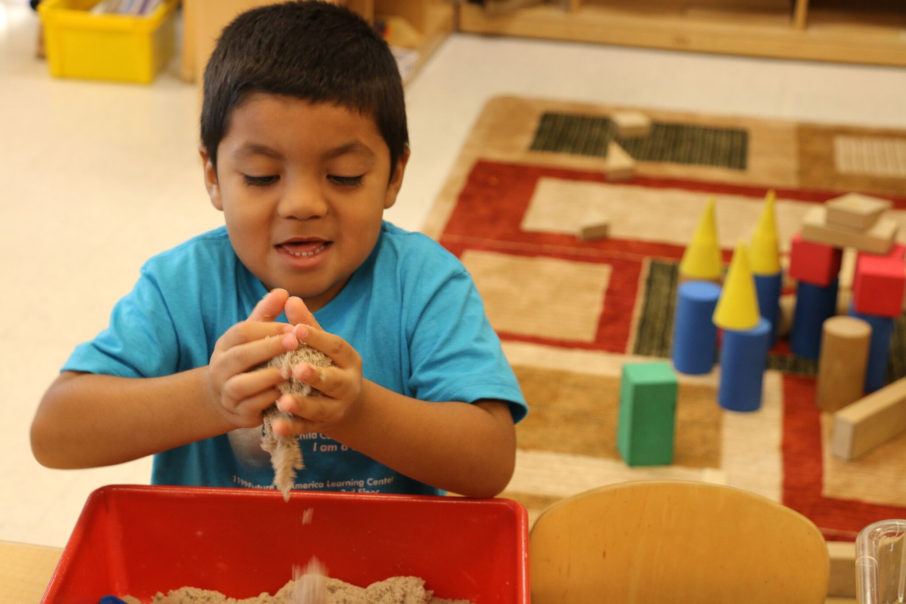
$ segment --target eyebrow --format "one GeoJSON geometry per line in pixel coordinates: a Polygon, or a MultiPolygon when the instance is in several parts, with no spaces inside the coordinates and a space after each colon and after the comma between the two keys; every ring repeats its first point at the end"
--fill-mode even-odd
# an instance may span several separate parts
{"type": "Polygon", "coordinates": [[[262,155],[279,160],[284,156],[277,151],[264,145],[253,143],[246,143],[239,148],[234,154],[234,157],[241,158],[256,155],[262,155]]]}
{"type": "MultiPolygon", "coordinates": [[[[348,154],[356,154],[363,155],[369,158],[375,158],[374,152],[362,142],[356,140],[329,150],[322,154],[322,159],[327,160],[333,159],[348,154]]],[[[265,145],[254,143],[245,143],[234,153],[234,157],[241,158],[257,155],[262,155],[279,160],[283,159],[282,154],[275,150],[265,145]]]]}
{"type": "Polygon", "coordinates": [[[327,151],[322,155],[322,159],[327,160],[336,158],[348,154],[354,154],[363,155],[369,158],[374,158],[375,154],[370,148],[360,141],[356,140],[327,151]]]}

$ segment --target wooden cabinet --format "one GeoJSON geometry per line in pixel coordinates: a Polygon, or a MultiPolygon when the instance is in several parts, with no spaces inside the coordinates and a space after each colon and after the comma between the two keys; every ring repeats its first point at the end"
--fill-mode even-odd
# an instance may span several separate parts
{"type": "MultiPolygon", "coordinates": [[[[374,3],[374,13],[372,17],[374,21],[385,21],[391,29],[400,19],[414,30],[416,38],[413,44],[409,44],[409,50],[414,51],[410,65],[403,68],[404,84],[411,80],[429,57],[434,53],[441,43],[455,28],[453,4],[445,0],[357,0],[374,3]]],[[[394,46],[394,38],[392,30],[387,42],[394,46]]]]}
{"type": "MultiPolygon", "coordinates": [[[[392,25],[404,26],[409,34],[406,38],[409,47],[407,53],[409,61],[404,72],[404,82],[412,78],[424,62],[454,28],[453,6],[444,0],[346,0],[341,2],[370,22],[385,21],[392,25]]],[[[183,44],[181,72],[183,80],[201,82],[204,68],[222,29],[239,14],[249,9],[274,3],[279,0],[183,0],[183,44]]]]}
{"type": "Polygon", "coordinates": [[[556,0],[552,3],[543,3],[539,0],[485,0],[485,5],[462,4],[458,29],[463,32],[506,35],[668,49],[770,57],[905,66],[906,62],[906,0],[556,0]]]}

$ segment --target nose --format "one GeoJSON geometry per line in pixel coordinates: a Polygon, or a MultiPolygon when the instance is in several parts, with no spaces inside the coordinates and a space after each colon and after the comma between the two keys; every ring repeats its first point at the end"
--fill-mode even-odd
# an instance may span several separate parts
{"type": "Polygon", "coordinates": [[[323,217],[328,212],[328,204],[322,189],[322,184],[318,178],[312,177],[296,177],[288,180],[277,206],[277,214],[283,218],[292,218],[302,220],[323,217]]]}

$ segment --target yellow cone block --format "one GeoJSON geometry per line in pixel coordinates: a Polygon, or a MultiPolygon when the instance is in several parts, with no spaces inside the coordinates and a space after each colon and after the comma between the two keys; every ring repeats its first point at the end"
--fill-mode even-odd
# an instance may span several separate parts
{"type": "Polygon", "coordinates": [[[762,276],[775,275],[781,271],[780,257],[775,212],[775,191],[770,190],[765,199],[764,207],[750,244],[749,253],[752,272],[756,275],[762,276]]]}
{"type": "Polygon", "coordinates": [[[715,199],[712,195],[708,201],[692,240],[684,253],[679,268],[680,275],[688,279],[712,281],[720,281],[723,265],[718,240],[715,215],[715,199]]]}
{"type": "Polygon", "coordinates": [[[754,279],[749,263],[747,250],[744,242],[740,240],[734,253],[724,284],[722,292],[713,316],[713,321],[718,327],[731,330],[748,330],[758,326],[760,315],[754,279]]]}

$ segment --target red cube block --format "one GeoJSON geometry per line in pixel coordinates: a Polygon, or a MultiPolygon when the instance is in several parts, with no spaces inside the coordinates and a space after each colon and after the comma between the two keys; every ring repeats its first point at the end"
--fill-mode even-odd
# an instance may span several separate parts
{"type": "Polygon", "coordinates": [[[883,256],[861,253],[857,257],[853,290],[853,302],[855,311],[861,314],[885,317],[899,317],[903,311],[903,299],[906,288],[906,246],[896,244],[889,253],[883,256]]]}
{"type": "Polygon", "coordinates": [[[800,233],[796,233],[793,238],[791,244],[789,275],[798,281],[825,287],[831,284],[837,277],[841,267],[842,259],[842,249],[818,243],[803,240],[800,233]]]}

